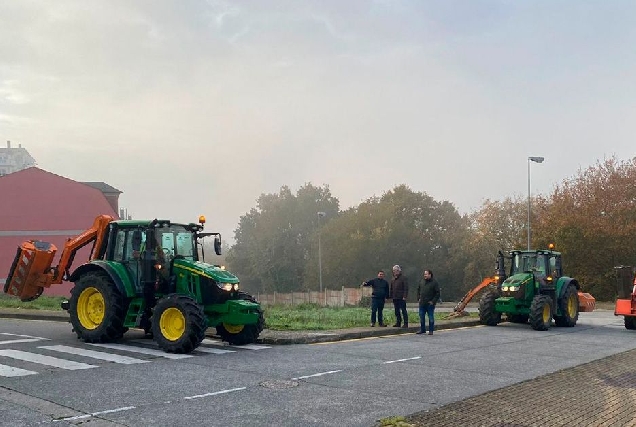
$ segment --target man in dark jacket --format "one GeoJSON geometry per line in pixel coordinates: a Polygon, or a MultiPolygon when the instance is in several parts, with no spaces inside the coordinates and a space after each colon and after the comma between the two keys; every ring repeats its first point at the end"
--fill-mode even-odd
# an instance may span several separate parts
{"type": "Polygon", "coordinates": [[[434,312],[435,306],[440,298],[440,288],[438,283],[434,278],[432,270],[425,270],[423,276],[425,280],[418,285],[418,295],[420,324],[420,329],[416,334],[423,334],[426,332],[425,323],[425,317],[428,316],[429,324],[429,335],[433,335],[434,327],[434,312]]]}
{"type": "Polygon", "coordinates": [[[383,321],[383,311],[385,299],[389,298],[389,283],[384,279],[385,275],[384,271],[379,270],[376,278],[362,283],[362,286],[368,286],[372,287],[372,303],[371,307],[372,311],[371,316],[371,327],[374,327],[376,322],[376,312],[377,314],[377,318],[380,327],[384,327],[388,326],[383,321]]]}
{"type": "Polygon", "coordinates": [[[408,328],[408,316],[406,308],[406,300],[408,296],[408,281],[402,274],[402,269],[398,264],[392,267],[393,277],[391,283],[391,287],[390,291],[393,301],[396,318],[396,323],[392,327],[401,327],[402,323],[402,316],[404,320],[402,328],[408,328]]]}

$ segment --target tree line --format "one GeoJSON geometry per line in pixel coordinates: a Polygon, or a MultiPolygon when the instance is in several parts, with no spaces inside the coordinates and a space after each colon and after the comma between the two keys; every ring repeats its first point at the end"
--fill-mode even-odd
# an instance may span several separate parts
{"type": "MultiPolygon", "coordinates": [[[[437,201],[424,192],[416,192],[405,185],[399,185],[380,196],[374,196],[351,208],[341,211],[338,199],[332,195],[327,185],[319,186],[307,183],[294,192],[286,185],[276,194],[263,194],[257,199],[255,207],[241,217],[235,233],[235,243],[228,251],[226,261],[228,268],[240,277],[243,288],[254,293],[319,290],[319,257],[321,262],[323,288],[334,289],[356,286],[362,281],[374,277],[378,269],[384,269],[389,275],[392,265],[400,264],[414,289],[425,268],[432,269],[442,286],[444,300],[456,300],[485,277],[493,275],[496,252],[527,248],[527,198],[507,197],[501,200],[486,200],[477,211],[461,215],[450,201],[437,201]]],[[[532,248],[545,248],[552,242],[563,255],[564,273],[580,280],[585,290],[600,300],[614,300],[616,287],[615,266],[636,264],[636,173],[636,158],[624,161],[611,158],[583,170],[556,186],[551,195],[534,197],[532,201],[532,248]]]]}

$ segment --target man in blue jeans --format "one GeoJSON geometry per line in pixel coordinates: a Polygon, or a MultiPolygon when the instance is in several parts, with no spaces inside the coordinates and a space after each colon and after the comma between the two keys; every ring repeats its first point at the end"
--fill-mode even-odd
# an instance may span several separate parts
{"type": "Polygon", "coordinates": [[[416,334],[423,334],[426,332],[425,323],[425,317],[428,316],[429,324],[429,335],[433,335],[434,327],[434,314],[435,306],[440,298],[440,288],[438,283],[434,278],[432,270],[425,270],[423,275],[424,279],[418,286],[417,294],[419,305],[420,329],[416,334]]]}
{"type": "Polygon", "coordinates": [[[375,327],[376,317],[376,312],[380,327],[387,327],[383,320],[383,310],[385,301],[389,296],[389,285],[385,278],[385,274],[383,270],[379,270],[377,274],[377,278],[364,282],[363,282],[362,286],[368,286],[372,287],[372,304],[371,323],[371,327],[375,327]]]}

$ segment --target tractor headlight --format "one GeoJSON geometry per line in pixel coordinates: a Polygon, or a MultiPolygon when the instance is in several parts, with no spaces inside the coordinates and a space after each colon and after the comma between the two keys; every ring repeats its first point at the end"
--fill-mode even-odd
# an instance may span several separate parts
{"type": "Polygon", "coordinates": [[[518,291],[519,290],[519,286],[510,286],[509,289],[509,291],[514,292],[518,291]]]}
{"type": "Polygon", "coordinates": [[[507,286],[503,286],[502,289],[502,291],[507,292],[509,289],[509,287],[507,286]]]}
{"type": "Polygon", "coordinates": [[[225,291],[229,292],[233,291],[237,291],[239,288],[239,284],[223,283],[217,283],[218,287],[225,291]]]}

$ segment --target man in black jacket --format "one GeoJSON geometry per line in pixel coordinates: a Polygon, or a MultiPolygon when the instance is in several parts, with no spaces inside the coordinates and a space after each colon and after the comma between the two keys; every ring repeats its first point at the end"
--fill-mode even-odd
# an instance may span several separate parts
{"type": "Polygon", "coordinates": [[[372,287],[372,301],[371,326],[374,327],[376,322],[376,313],[379,326],[384,327],[388,326],[383,321],[383,310],[385,301],[389,296],[389,283],[384,279],[385,275],[384,271],[379,270],[376,278],[362,283],[362,286],[368,286],[372,287]]]}
{"type": "Polygon", "coordinates": [[[408,282],[405,276],[402,275],[402,270],[399,265],[395,265],[392,270],[393,274],[393,278],[391,284],[390,294],[393,301],[396,318],[396,323],[392,326],[399,327],[408,328],[408,316],[406,306],[406,302],[408,295],[408,282]],[[402,326],[402,316],[404,321],[403,326],[402,326]]]}
{"type": "Polygon", "coordinates": [[[424,281],[418,285],[418,295],[420,324],[420,330],[416,334],[422,334],[426,333],[425,324],[425,317],[428,316],[429,322],[429,335],[433,335],[434,327],[434,314],[435,306],[440,298],[440,288],[438,282],[434,279],[432,270],[425,270],[423,275],[424,281]]]}

